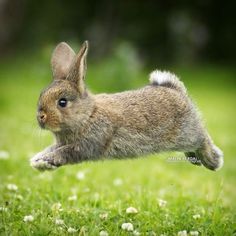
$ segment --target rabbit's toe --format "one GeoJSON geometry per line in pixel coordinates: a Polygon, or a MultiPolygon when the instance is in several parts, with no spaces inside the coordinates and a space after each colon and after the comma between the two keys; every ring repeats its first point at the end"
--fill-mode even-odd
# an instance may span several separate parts
{"type": "Polygon", "coordinates": [[[62,159],[58,157],[53,157],[55,158],[48,158],[47,160],[48,164],[53,166],[55,168],[59,167],[65,164],[63,160],[64,159],[62,159]]]}
{"type": "Polygon", "coordinates": [[[54,169],[58,167],[54,165],[53,164],[50,160],[52,159],[47,156],[49,155],[43,155],[40,153],[36,154],[30,161],[30,163],[32,167],[37,169],[41,171],[49,170],[53,170],[54,169]]]}
{"type": "Polygon", "coordinates": [[[196,165],[201,166],[202,164],[200,159],[196,156],[195,152],[185,152],[185,155],[188,161],[193,164],[196,165]]]}
{"type": "Polygon", "coordinates": [[[41,171],[50,170],[52,170],[58,167],[52,165],[46,161],[40,160],[38,161],[31,161],[31,165],[32,167],[37,169],[41,171]]]}

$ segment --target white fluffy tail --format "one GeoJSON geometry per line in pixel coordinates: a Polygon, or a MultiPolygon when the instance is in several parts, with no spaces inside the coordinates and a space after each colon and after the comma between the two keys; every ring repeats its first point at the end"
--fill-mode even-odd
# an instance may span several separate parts
{"type": "Polygon", "coordinates": [[[152,85],[167,87],[175,89],[181,92],[186,93],[186,89],[184,85],[178,78],[176,75],[166,71],[162,71],[156,70],[150,74],[149,80],[152,85]]]}

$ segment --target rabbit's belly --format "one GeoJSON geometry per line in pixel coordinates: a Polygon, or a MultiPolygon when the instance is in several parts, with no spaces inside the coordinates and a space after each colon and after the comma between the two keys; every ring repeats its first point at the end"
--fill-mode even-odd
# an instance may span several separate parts
{"type": "Polygon", "coordinates": [[[173,148],[174,144],[168,143],[163,143],[162,139],[157,137],[155,138],[139,133],[132,134],[124,130],[122,130],[122,131],[113,137],[109,145],[105,151],[103,155],[109,157],[133,157],[162,151],[173,148]]]}

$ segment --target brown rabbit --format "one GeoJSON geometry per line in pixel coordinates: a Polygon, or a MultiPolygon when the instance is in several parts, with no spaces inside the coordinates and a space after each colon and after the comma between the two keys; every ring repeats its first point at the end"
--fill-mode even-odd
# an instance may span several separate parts
{"type": "Polygon", "coordinates": [[[77,163],[88,160],[94,160],[104,158],[123,158],[132,157],[165,151],[182,151],[193,164],[203,165],[209,169],[214,170],[219,169],[223,164],[223,153],[214,144],[203,125],[196,109],[188,95],[186,89],[176,76],[168,72],[155,71],[150,74],[150,84],[141,89],[112,94],[102,94],[94,95],[87,91],[85,84],[86,62],[89,42],[85,41],[77,56],[66,43],[60,43],[53,52],[51,62],[54,81],[41,93],[38,104],[38,113],[37,118],[40,126],[53,132],[56,139],[56,144],[37,154],[31,160],[32,167],[42,170],[55,168],[67,164],[77,163]]]}

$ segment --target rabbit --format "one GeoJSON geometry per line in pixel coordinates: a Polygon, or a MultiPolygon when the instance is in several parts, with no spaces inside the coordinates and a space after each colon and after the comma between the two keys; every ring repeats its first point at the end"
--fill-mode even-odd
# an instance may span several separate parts
{"type": "Polygon", "coordinates": [[[39,170],[51,170],[67,164],[73,164],[91,160],[118,158],[131,158],[159,152],[173,151],[184,152],[187,159],[194,164],[202,165],[211,170],[217,170],[223,166],[223,153],[213,142],[202,122],[198,110],[188,95],[184,84],[171,72],[154,70],[150,75],[150,84],[140,89],[111,94],[102,94],[94,95],[87,90],[85,83],[85,78],[87,66],[86,61],[89,45],[85,40],[77,56],[67,43],[61,42],[55,49],[52,55],[51,62],[53,81],[46,89],[41,92],[38,103],[37,119],[41,128],[50,130],[55,136],[56,144],[49,147],[34,156],[31,160],[31,166],[39,170]]]}

